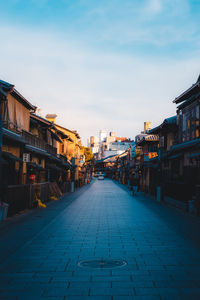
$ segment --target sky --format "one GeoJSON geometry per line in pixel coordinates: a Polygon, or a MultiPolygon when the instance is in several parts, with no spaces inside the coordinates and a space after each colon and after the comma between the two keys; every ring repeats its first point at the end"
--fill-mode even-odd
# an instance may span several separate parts
{"type": "Polygon", "coordinates": [[[84,144],[89,136],[98,134],[100,129],[117,132],[117,135],[132,138],[142,130],[144,121],[151,121],[153,127],[158,125],[166,118],[176,114],[176,106],[172,101],[190,86],[195,83],[200,72],[200,0],[9,0],[5,1],[0,0],[0,35],[1,39],[0,56],[0,79],[12,83],[19,92],[33,104],[37,106],[44,117],[48,113],[56,113],[58,117],[55,122],[72,130],[78,130],[84,144]]]}

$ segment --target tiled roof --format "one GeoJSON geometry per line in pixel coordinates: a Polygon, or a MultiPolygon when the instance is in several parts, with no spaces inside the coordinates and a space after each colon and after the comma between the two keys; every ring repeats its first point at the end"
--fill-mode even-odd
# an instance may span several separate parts
{"type": "Polygon", "coordinates": [[[177,116],[176,115],[165,119],[162,124],[176,124],[177,120],[177,116]]]}
{"type": "Polygon", "coordinates": [[[21,135],[14,132],[5,128],[2,128],[3,133],[3,137],[9,139],[13,140],[14,141],[19,143],[26,144],[26,142],[22,136],[21,135]]]}
{"type": "Polygon", "coordinates": [[[179,144],[177,144],[171,147],[172,152],[173,151],[177,151],[188,148],[200,145],[200,139],[196,139],[194,140],[189,141],[179,144]]]}
{"type": "Polygon", "coordinates": [[[179,96],[174,99],[173,102],[177,104],[182,102],[195,94],[199,92],[200,88],[200,76],[199,76],[196,83],[194,84],[189,88],[185,91],[179,96]]]}
{"type": "Polygon", "coordinates": [[[187,99],[181,104],[177,107],[178,109],[182,108],[186,106],[197,99],[200,95],[200,92],[197,93],[193,95],[187,99]]]}

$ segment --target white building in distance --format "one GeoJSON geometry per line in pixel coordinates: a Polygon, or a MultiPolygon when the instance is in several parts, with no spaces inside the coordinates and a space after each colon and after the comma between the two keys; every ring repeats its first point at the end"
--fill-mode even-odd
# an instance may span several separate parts
{"type": "Polygon", "coordinates": [[[100,130],[99,135],[99,142],[101,143],[106,139],[107,135],[107,131],[105,130],[100,130]]]}

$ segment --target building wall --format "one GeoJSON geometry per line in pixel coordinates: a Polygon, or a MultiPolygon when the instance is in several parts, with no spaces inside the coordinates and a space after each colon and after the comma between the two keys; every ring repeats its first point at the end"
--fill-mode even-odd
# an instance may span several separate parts
{"type": "Polygon", "coordinates": [[[167,151],[169,151],[174,142],[174,134],[175,133],[171,132],[167,134],[167,151]]]}
{"type": "Polygon", "coordinates": [[[91,147],[91,150],[93,154],[100,152],[99,151],[99,146],[93,146],[95,147],[91,147]]]}
{"type": "Polygon", "coordinates": [[[13,145],[3,144],[2,147],[2,151],[8,152],[12,154],[17,157],[20,157],[20,147],[15,145],[13,145]]]}
{"type": "Polygon", "coordinates": [[[99,143],[99,138],[95,136],[91,136],[90,139],[90,145],[92,145],[98,143],[99,143]]]}
{"type": "Polygon", "coordinates": [[[56,124],[55,123],[55,127],[59,130],[62,131],[62,132],[70,137],[73,141],[73,142],[70,141],[66,139],[63,140],[63,144],[60,144],[58,141],[57,144],[58,154],[66,155],[69,160],[73,157],[79,157],[80,154],[79,153],[78,139],[76,136],[76,134],[67,129],[60,126],[56,124]]]}
{"type": "Polygon", "coordinates": [[[195,139],[200,137],[199,127],[200,123],[199,124],[200,114],[200,108],[199,103],[200,102],[196,101],[183,108],[178,110],[178,119],[179,139],[179,143],[180,143],[195,139]]]}
{"type": "Polygon", "coordinates": [[[30,127],[30,111],[22,104],[17,100],[10,94],[8,94],[8,120],[10,125],[10,129],[16,129],[19,131],[24,130],[29,131],[30,127]]]}
{"type": "Polygon", "coordinates": [[[108,144],[108,145],[113,142],[115,142],[116,138],[116,136],[109,136],[107,137],[106,138],[106,144],[108,144]]]}
{"type": "Polygon", "coordinates": [[[132,143],[115,142],[114,142],[110,143],[108,148],[110,149],[108,150],[114,151],[112,150],[117,150],[126,151],[129,147],[130,149],[130,147],[132,143]]]}
{"type": "Polygon", "coordinates": [[[152,123],[153,122],[144,122],[144,132],[145,132],[151,129],[152,123]]]}
{"type": "Polygon", "coordinates": [[[107,136],[107,132],[104,130],[100,130],[99,137],[99,141],[101,142],[105,141],[104,140],[107,136]]]}

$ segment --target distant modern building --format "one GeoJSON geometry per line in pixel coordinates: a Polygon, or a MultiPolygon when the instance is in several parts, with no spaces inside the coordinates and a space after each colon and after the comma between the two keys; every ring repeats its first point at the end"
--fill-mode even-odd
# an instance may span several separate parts
{"type": "Polygon", "coordinates": [[[152,127],[152,122],[144,122],[144,132],[147,133],[152,127]]]}
{"type": "Polygon", "coordinates": [[[152,122],[144,122],[144,131],[141,131],[141,133],[135,136],[135,140],[136,144],[146,136],[148,135],[148,131],[152,129],[151,128],[152,122]]]}
{"type": "Polygon", "coordinates": [[[112,142],[107,145],[107,149],[103,151],[103,157],[106,157],[112,155],[119,155],[128,150],[132,146],[133,142],[133,141],[127,139],[123,141],[120,141],[120,140],[112,142]]]}
{"type": "Polygon", "coordinates": [[[93,155],[98,153],[99,151],[99,141],[98,137],[94,136],[91,136],[89,142],[89,147],[90,147],[93,154],[93,155]]]}
{"type": "Polygon", "coordinates": [[[127,150],[133,145],[133,141],[132,141],[126,137],[117,137],[115,132],[109,132],[109,136],[106,130],[100,130],[99,135],[99,140],[97,137],[93,136],[90,137],[90,147],[93,154],[96,159],[100,159],[105,158],[112,155],[119,155],[126,151],[127,150]]]}
{"type": "Polygon", "coordinates": [[[100,143],[104,141],[106,139],[107,135],[107,131],[105,130],[100,130],[99,135],[99,141],[100,143]]]}
{"type": "Polygon", "coordinates": [[[116,132],[110,132],[109,136],[110,135],[112,137],[116,137],[116,132]]]}
{"type": "Polygon", "coordinates": [[[90,145],[96,144],[100,142],[99,141],[98,137],[94,136],[91,136],[90,139],[90,145]]]}

